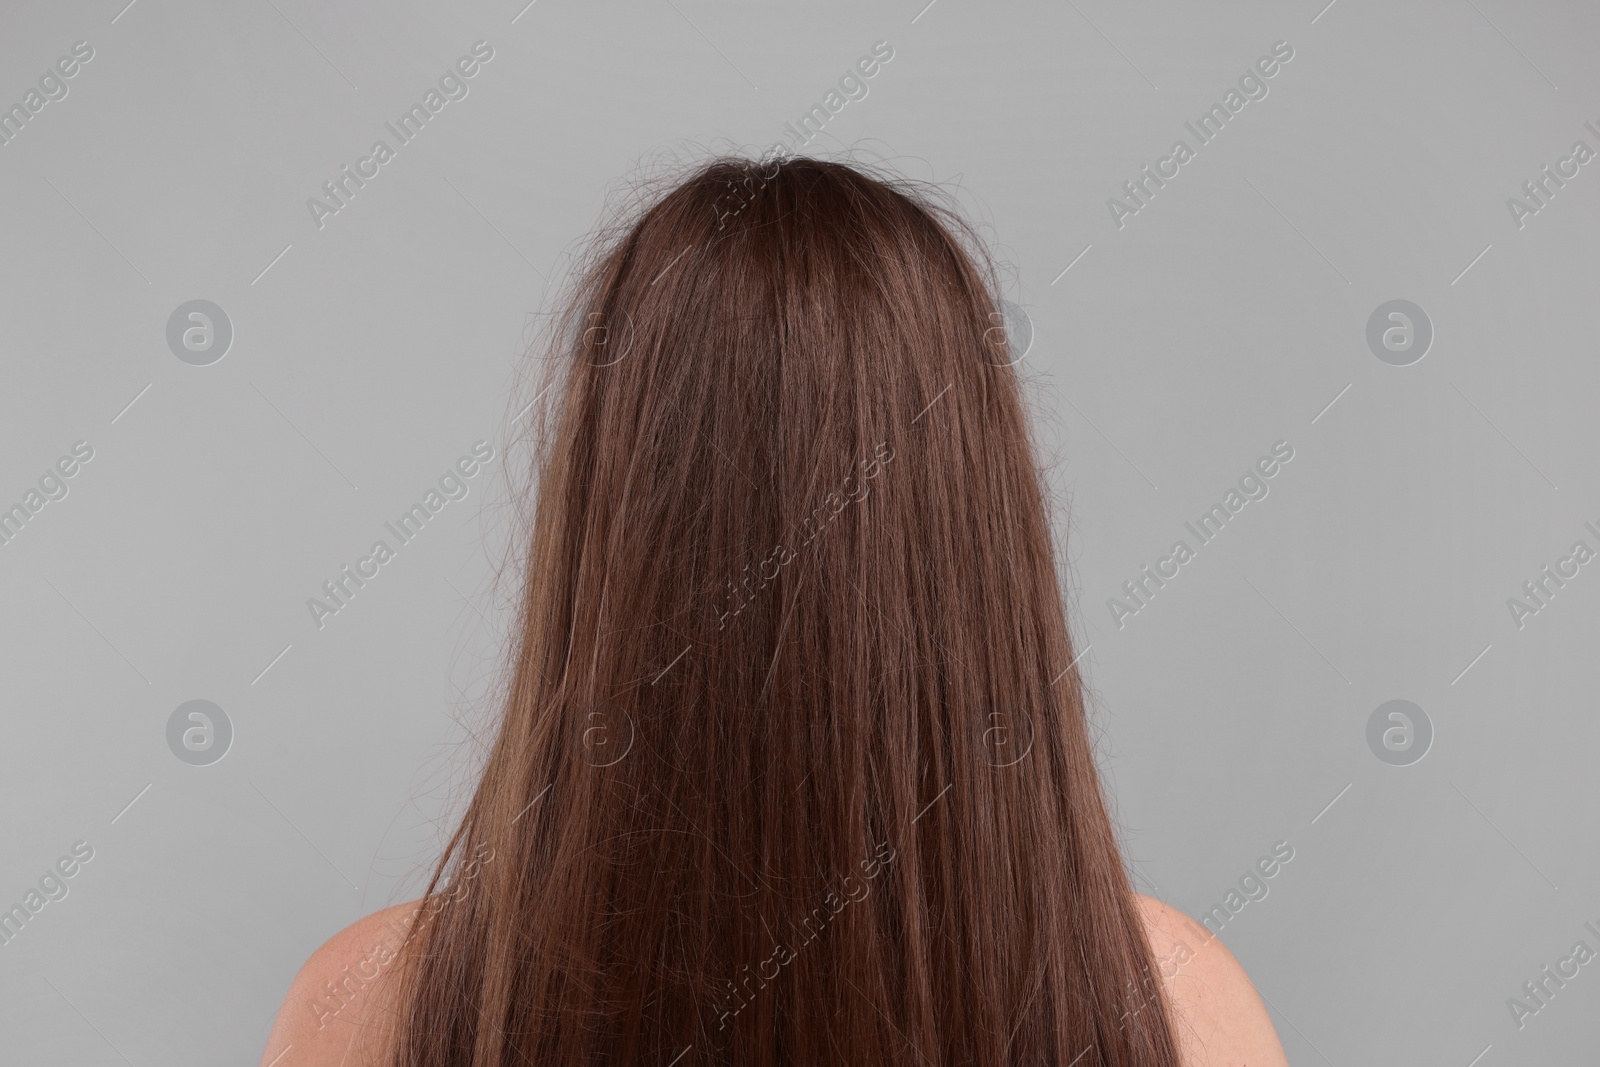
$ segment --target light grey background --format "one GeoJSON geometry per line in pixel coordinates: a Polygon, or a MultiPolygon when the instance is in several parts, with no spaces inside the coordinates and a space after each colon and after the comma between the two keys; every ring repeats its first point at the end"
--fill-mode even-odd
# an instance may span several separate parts
{"type": "Polygon", "coordinates": [[[993,241],[1038,335],[1025,363],[1068,539],[1064,562],[1116,810],[1143,888],[1198,917],[1281,839],[1296,855],[1225,928],[1296,1065],[1592,1064],[1600,1037],[1600,964],[1590,964],[1519,1030],[1506,1002],[1600,923],[1595,692],[1600,564],[1589,564],[1519,630],[1506,601],[1600,521],[1594,306],[1600,163],[1589,164],[1519,229],[1506,201],[1600,124],[1600,10],[1572,0],[981,4],[966,0],[812,4],[489,2],[318,5],[301,0],[8,3],[0,36],[0,105],[13,103],[79,39],[96,54],[0,154],[1,505],[10,507],[80,438],[95,456],[0,554],[1,906],[10,907],[79,839],[95,856],[0,954],[0,1040],[8,1063],[212,1065],[255,1062],[290,977],[312,949],[350,920],[411,895],[467,785],[507,615],[491,577],[508,529],[507,463],[498,460],[319,631],[305,603],[480,438],[506,455],[525,344],[609,195],[717,147],[759,151],[879,41],[895,54],[812,148],[877,161],[950,189],[993,241]],[[1280,439],[1296,450],[1270,487],[1120,630],[1105,604],[1280,439]],[[320,231],[305,203],[479,39],[495,58],[320,231]],[[1106,201],[1169,146],[1280,39],[1295,58],[1120,230],[1106,201]],[[1394,697],[1419,703],[1436,729],[1431,752],[1413,766],[1387,766],[1366,745],[1368,715],[1394,697]],[[233,721],[232,750],[210,767],[184,764],[166,746],[167,717],[192,699],[214,700],[233,721]],[[1425,308],[1436,338],[1420,363],[1390,367],[1366,347],[1367,316],[1392,298],[1425,308]],[[167,316],[193,298],[224,308],[235,338],[220,363],[191,367],[166,347],[167,316]]]}

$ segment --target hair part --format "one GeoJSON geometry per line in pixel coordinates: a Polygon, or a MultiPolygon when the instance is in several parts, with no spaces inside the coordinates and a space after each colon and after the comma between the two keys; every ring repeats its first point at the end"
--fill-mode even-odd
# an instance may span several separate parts
{"type": "Polygon", "coordinates": [[[500,721],[480,782],[426,890],[451,894],[410,937],[396,1063],[404,1067],[703,1063],[1060,1064],[1175,1067],[1176,1046],[1098,776],[1054,560],[1046,492],[1006,342],[991,262],[968,225],[910,184],[819,159],[718,160],[702,165],[594,250],[558,322],[515,636],[500,721]],[[468,854],[493,856],[463,876],[468,854]]]}

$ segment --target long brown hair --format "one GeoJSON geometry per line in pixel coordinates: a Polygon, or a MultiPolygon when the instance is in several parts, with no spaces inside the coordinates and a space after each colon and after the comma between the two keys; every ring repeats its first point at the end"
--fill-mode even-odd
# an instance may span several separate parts
{"type": "Polygon", "coordinates": [[[569,299],[550,370],[519,621],[501,722],[478,787],[432,878],[412,932],[398,1028],[401,1067],[778,1064],[1175,1066],[1178,1057],[1132,889],[1102,796],[1056,570],[1047,504],[990,261],[973,229],[933,193],[853,166],[804,158],[722,159],[701,166],[600,243],[569,299]]]}

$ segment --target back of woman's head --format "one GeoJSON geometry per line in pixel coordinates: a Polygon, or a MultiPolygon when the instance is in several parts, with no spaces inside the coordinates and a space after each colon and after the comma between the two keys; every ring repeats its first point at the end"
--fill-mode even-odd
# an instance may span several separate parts
{"type": "Polygon", "coordinates": [[[1056,574],[1048,511],[990,267],[970,229],[924,194],[843,164],[790,159],[713,161],[655,201],[592,258],[569,303],[551,379],[517,640],[501,725],[480,784],[419,915],[400,1059],[407,1067],[612,1064],[1040,1064],[1145,1065],[1176,1063],[1130,887],[1100,792],[1056,574]]]}

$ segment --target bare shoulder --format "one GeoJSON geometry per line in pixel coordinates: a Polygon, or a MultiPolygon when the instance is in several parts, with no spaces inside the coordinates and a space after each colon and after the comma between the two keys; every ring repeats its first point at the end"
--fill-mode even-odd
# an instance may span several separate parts
{"type": "Polygon", "coordinates": [[[396,977],[403,957],[400,951],[420,901],[383,909],[354,923],[332,936],[311,955],[292,981],[270,1035],[260,1064],[264,1067],[384,1067],[392,1056],[396,977]]]}
{"type": "Polygon", "coordinates": [[[1171,1009],[1183,1067],[1287,1067],[1287,1060],[1263,1002],[1242,966],[1216,936],[1188,916],[1151,897],[1137,895],[1137,902],[1171,1009]]]}

